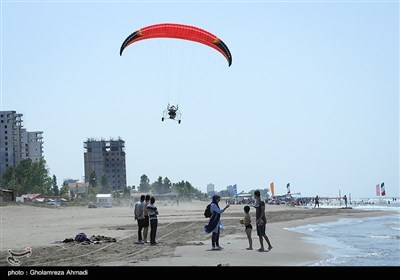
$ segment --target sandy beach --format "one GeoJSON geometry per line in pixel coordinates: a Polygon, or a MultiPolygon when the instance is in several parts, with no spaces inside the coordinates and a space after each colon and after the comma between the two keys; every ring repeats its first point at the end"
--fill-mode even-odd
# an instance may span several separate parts
{"type": "MultiPolygon", "coordinates": [[[[158,203],[159,215],[159,222],[156,240],[160,243],[155,246],[135,244],[137,240],[137,225],[132,216],[132,209],[128,207],[96,208],[92,209],[85,207],[65,207],[53,208],[18,205],[0,207],[1,221],[0,228],[1,240],[0,266],[11,266],[7,259],[10,249],[14,252],[23,252],[27,246],[33,250],[29,257],[19,257],[21,266],[39,266],[43,267],[62,266],[122,266],[126,267],[133,266],[306,266],[326,257],[325,248],[321,245],[310,244],[303,239],[304,235],[287,230],[289,228],[314,223],[332,221],[342,218],[350,218],[385,215],[384,211],[367,211],[354,209],[322,208],[311,209],[281,205],[266,205],[266,213],[268,218],[267,233],[274,248],[269,252],[258,252],[259,243],[254,226],[252,234],[254,251],[246,250],[248,243],[243,226],[238,222],[243,216],[243,205],[232,205],[222,216],[222,221],[225,227],[221,234],[220,245],[225,248],[220,251],[211,251],[211,234],[204,234],[203,227],[208,221],[203,215],[207,201],[191,201],[178,204],[158,203]],[[116,242],[101,242],[84,245],[76,242],[62,243],[66,238],[74,238],[78,232],[84,232],[87,236],[98,235],[115,238],[116,242]]],[[[250,213],[254,224],[255,212],[253,208],[250,213]]]]}

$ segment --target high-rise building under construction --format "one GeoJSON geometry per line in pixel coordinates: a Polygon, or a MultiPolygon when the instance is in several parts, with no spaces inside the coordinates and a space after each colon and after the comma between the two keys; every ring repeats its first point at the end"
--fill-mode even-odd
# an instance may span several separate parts
{"type": "Polygon", "coordinates": [[[127,186],[126,181],[125,143],[122,139],[114,140],[113,139],[107,140],[96,140],[92,138],[84,142],[84,150],[85,148],[84,157],[85,181],[89,181],[91,173],[94,171],[96,175],[96,180],[98,180],[98,184],[101,184],[102,176],[106,175],[111,190],[120,190],[127,186]]]}
{"type": "Polygon", "coordinates": [[[22,118],[23,114],[18,113],[15,111],[0,111],[0,176],[4,173],[7,168],[18,165],[22,160],[30,158],[34,162],[39,160],[43,155],[43,142],[42,131],[27,131],[22,124],[22,118]]]}

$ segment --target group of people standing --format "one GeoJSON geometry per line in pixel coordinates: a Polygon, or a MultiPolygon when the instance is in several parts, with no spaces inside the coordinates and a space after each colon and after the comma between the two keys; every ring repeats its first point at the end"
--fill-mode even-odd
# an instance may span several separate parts
{"type": "MultiPolygon", "coordinates": [[[[204,229],[206,233],[212,233],[212,250],[220,250],[224,249],[219,245],[219,239],[220,233],[223,228],[223,225],[221,221],[221,215],[230,205],[229,203],[221,210],[218,204],[220,201],[220,195],[214,195],[212,199],[211,206],[211,216],[207,225],[205,225],[204,229]]],[[[254,193],[255,202],[252,206],[256,209],[256,224],[257,236],[259,237],[260,247],[258,250],[260,252],[269,251],[273,248],[269,239],[266,233],[266,227],[267,221],[265,213],[265,202],[261,200],[260,190],[256,190],[254,193]],[[268,243],[268,250],[265,250],[264,245],[264,240],[268,243]]],[[[252,230],[251,218],[249,213],[250,211],[250,206],[246,205],[244,208],[245,215],[243,221],[245,227],[245,231],[248,238],[249,244],[248,250],[253,250],[252,244],[252,240],[251,236],[252,230]]]]}
{"type": "Polygon", "coordinates": [[[140,200],[135,203],[134,208],[134,217],[137,222],[138,226],[138,240],[135,244],[141,244],[150,243],[150,245],[155,245],[157,244],[156,240],[156,236],[158,223],[158,210],[155,204],[155,198],[148,195],[141,195],[140,200]],[[150,225],[150,241],[147,240],[148,234],[148,229],[150,225]]]}

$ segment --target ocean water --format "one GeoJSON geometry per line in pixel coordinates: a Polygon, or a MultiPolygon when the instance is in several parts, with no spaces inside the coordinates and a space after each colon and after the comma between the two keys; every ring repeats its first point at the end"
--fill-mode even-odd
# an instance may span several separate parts
{"type": "MultiPolygon", "coordinates": [[[[306,234],[309,236],[305,238],[308,242],[326,245],[327,251],[330,257],[309,265],[312,266],[400,266],[400,207],[365,207],[365,211],[371,209],[385,211],[389,210],[395,212],[395,214],[368,218],[344,218],[334,222],[306,225],[294,228],[286,228],[289,230],[306,234]]],[[[360,206],[356,209],[362,209],[360,206]]]]}

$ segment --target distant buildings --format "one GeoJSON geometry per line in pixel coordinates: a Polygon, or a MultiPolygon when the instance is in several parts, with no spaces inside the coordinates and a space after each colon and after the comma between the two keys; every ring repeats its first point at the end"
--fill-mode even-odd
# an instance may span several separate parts
{"type": "Polygon", "coordinates": [[[88,139],[84,144],[84,150],[85,148],[84,157],[85,181],[89,181],[91,173],[94,171],[99,184],[101,183],[102,175],[107,175],[108,183],[112,190],[120,190],[127,186],[126,175],[125,146],[125,142],[120,138],[117,140],[103,140],[88,139]]]}
{"type": "Polygon", "coordinates": [[[212,197],[215,193],[215,188],[214,184],[211,183],[207,185],[207,195],[208,197],[212,197]]]}
{"type": "Polygon", "coordinates": [[[87,182],[78,182],[77,180],[74,182],[68,182],[68,186],[69,194],[71,195],[72,193],[77,194],[86,194],[88,191],[89,183],[87,182]]]}
{"type": "Polygon", "coordinates": [[[227,190],[229,193],[231,197],[236,197],[237,195],[237,185],[235,184],[236,185],[231,185],[227,186],[227,190]]]}
{"type": "Polygon", "coordinates": [[[19,164],[23,160],[29,158],[33,161],[38,161],[43,155],[43,142],[42,131],[36,131],[30,132],[23,128],[22,119],[23,114],[16,113],[16,111],[0,111],[0,177],[8,167],[15,166],[19,164]]]}

